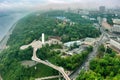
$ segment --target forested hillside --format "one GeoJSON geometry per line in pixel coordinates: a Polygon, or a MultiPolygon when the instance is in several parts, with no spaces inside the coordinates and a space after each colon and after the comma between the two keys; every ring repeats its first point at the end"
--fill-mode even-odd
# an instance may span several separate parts
{"type": "MultiPolygon", "coordinates": [[[[34,69],[35,66],[26,68],[25,67],[21,65],[21,61],[27,60],[31,60],[32,54],[33,49],[30,46],[29,48],[24,50],[20,50],[20,46],[23,45],[27,44],[31,42],[36,39],[38,40],[41,39],[41,33],[45,33],[46,40],[47,40],[49,36],[57,36],[61,37],[62,41],[61,39],[62,42],[66,42],[74,40],[78,40],[82,38],[89,37],[97,37],[100,35],[100,31],[95,28],[92,26],[93,24],[91,21],[81,18],[82,17],[78,14],[71,13],[60,11],[51,11],[53,12],[38,13],[40,12],[33,13],[27,16],[22,19],[17,23],[15,28],[10,36],[10,39],[9,39],[7,44],[8,48],[1,52],[0,55],[0,72],[4,80],[33,80],[38,77],[49,76],[54,75],[59,73],[53,69],[41,64],[36,64],[37,70],[34,69]],[[63,16],[71,20],[67,22],[66,22],[62,20],[58,19],[55,18],[58,16],[63,16]],[[74,24],[70,25],[71,22],[74,22],[74,24]]],[[[50,52],[50,48],[52,48],[53,46],[45,46],[38,51],[38,56],[41,58],[50,60],[53,63],[57,65],[63,66],[64,68],[69,70],[73,70],[79,66],[83,61],[84,60],[86,55],[88,55],[90,51],[89,50],[82,52],[82,54],[72,56],[65,59],[61,59],[59,55],[61,53],[59,52],[54,52],[56,51],[50,52]],[[65,65],[61,64],[64,62],[65,65]]],[[[57,47],[61,45],[55,45],[54,44],[54,48],[60,48],[62,47],[57,47]]]]}
{"type": "Polygon", "coordinates": [[[87,37],[98,37],[100,33],[100,31],[93,27],[93,25],[91,21],[89,20],[87,20],[83,18],[78,14],[71,13],[67,13],[62,11],[54,11],[52,12],[47,12],[40,15],[41,14],[36,13],[32,14],[21,20],[20,21],[16,26],[16,27],[13,32],[13,33],[10,37],[9,42],[8,40],[8,45],[12,45],[13,43],[16,44],[26,44],[34,40],[35,39],[39,39],[41,35],[41,33],[45,33],[46,36],[57,36],[61,37],[63,42],[71,41],[72,40],[76,40],[87,37]],[[64,21],[59,19],[56,19],[57,16],[63,17],[63,16],[70,20],[70,22],[68,21],[69,22],[64,23],[64,21]],[[74,22],[74,25],[70,25],[70,23],[71,22],[74,22]]]}
{"type": "Polygon", "coordinates": [[[89,71],[85,71],[83,70],[77,79],[78,80],[119,80],[120,78],[120,56],[110,48],[107,48],[105,53],[105,49],[104,46],[100,46],[98,52],[99,53],[97,57],[90,62],[90,69],[89,71]]]}

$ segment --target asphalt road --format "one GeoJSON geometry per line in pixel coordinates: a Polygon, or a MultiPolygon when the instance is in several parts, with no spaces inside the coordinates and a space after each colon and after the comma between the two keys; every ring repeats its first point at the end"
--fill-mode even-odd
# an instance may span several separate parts
{"type": "Polygon", "coordinates": [[[102,31],[102,36],[101,34],[99,41],[94,45],[93,50],[88,56],[87,58],[81,66],[80,64],[80,67],[74,72],[70,75],[68,76],[73,80],[75,80],[77,76],[78,76],[82,69],[87,70],[89,70],[89,64],[92,59],[96,57],[97,53],[97,50],[100,45],[104,43],[109,39],[109,35],[105,32],[103,28],[100,28],[101,33],[102,31]]]}

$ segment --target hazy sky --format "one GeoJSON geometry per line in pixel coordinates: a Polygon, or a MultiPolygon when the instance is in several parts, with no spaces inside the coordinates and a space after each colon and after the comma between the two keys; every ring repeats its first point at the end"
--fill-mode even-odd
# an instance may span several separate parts
{"type": "Polygon", "coordinates": [[[104,5],[108,7],[114,7],[119,6],[120,2],[120,0],[0,0],[0,10],[8,9],[12,9],[17,8],[15,9],[20,8],[36,8],[37,7],[38,8],[42,6],[44,6],[45,8],[45,6],[49,7],[53,6],[51,7],[55,7],[52,5],[53,3],[56,7],[57,5],[54,4],[56,4],[58,4],[66,6],[66,4],[70,6],[71,5],[73,6],[71,7],[78,6],[82,6],[83,8],[87,6],[87,7],[91,8],[89,7],[96,7],[102,5],[104,5]]]}

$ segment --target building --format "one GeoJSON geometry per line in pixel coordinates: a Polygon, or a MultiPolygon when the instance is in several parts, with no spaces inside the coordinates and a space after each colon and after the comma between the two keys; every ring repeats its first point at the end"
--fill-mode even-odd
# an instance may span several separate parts
{"type": "Polygon", "coordinates": [[[114,24],[120,25],[120,19],[112,19],[114,24]]]}
{"type": "Polygon", "coordinates": [[[85,19],[89,19],[90,18],[86,15],[82,15],[81,17],[85,19]]]}
{"type": "Polygon", "coordinates": [[[120,25],[113,25],[112,29],[111,27],[111,32],[118,33],[120,33],[120,25]]]}
{"type": "Polygon", "coordinates": [[[115,48],[120,51],[120,42],[112,39],[110,39],[110,46],[111,46],[115,48]]]}
{"type": "Polygon", "coordinates": [[[50,44],[48,45],[55,44],[61,44],[63,43],[59,40],[55,39],[51,39],[47,41],[46,40],[45,44],[50,44]]]}
{"type": "Polygon", "coordinates": [[[94,45],[96,41],[96,39],[94,38],[85,38],[84,43],[86,45],[94,45]]]}
{"type": "Polygon", "coordinates": [[[100,6],[99,9],[100,12],[105,12],[106,8],[105,10],[105,6],[100,6]]]}
{"type": "Polygon", "coordinates": [[[101,17],[97,17],[97,21],[99,22],[100,25],[102,22],[102,18],[101,17]]]}
{"type": "Polygon", "coordinates": [[[62,44],[62,42],[60,40],[56,39],[51,39],[47,41],[44,41],[44,33],[42,33],[42,41],[38,40],[34,40],[34,41],[27,45],[21,46],[20,49],[23,50],[29,47],[30,46],[38,48],[42,48],[44,44],[45,45],[48,44],[49,46],[53,44],[62,44]]]}
{"type": "Polygon", "coordinates": [[[50,35],[49,40],[54,39],[61,40],[61,37],[57,36],[51,36],[50,35]]]}
{"type": "Polygon", "coordinates": [[[82,43],[83,42],[79,40],[77,41],[72,41],[65,43],[64,42],[64,46],[68,47],[73,46],[76,42],[77,45],[81,45],[82,43]]]}

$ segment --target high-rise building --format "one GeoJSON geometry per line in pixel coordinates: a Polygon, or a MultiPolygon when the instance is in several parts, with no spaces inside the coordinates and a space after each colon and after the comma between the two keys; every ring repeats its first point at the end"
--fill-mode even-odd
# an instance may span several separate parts
{"type": "Polygon", "coordinates": [[[100,12],[105,12],[105,6],[100,6],[99,9],[100,12]]]}
{"type": "Polygon", "coordinates": [[[44,34],[43,32],[42,34],[42,44],[44,44],[45,43],[44,34]]]}

